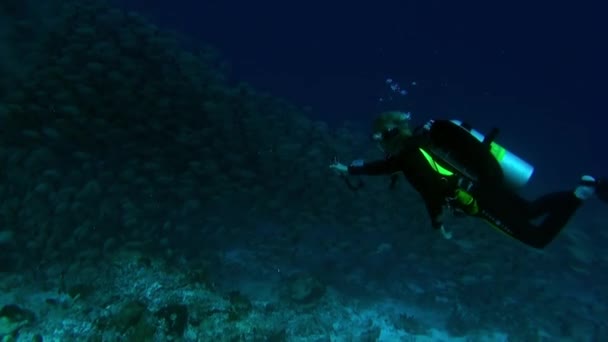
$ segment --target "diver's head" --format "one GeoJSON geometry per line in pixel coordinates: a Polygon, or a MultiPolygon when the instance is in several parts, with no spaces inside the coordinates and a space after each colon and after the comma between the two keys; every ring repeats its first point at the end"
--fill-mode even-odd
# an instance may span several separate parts
{"type": "Polygon", "coordinates": [[[388,111],[380,114],[374,121],[373,126],[372,139],[377,142],[380,148],[386,153],[391,154],[395,154],[399,152],[403,146],[403,142],[412,136],[412,132],[409,123],[411,117],[409,113],[397,111],[388,111]]]}

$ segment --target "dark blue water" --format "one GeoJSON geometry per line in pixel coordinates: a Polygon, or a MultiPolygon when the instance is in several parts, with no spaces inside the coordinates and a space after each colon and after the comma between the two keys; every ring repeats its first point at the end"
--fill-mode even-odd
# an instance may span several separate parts
{"type": "Polygon", "coordinates": [[[604,129],[605,119],[604,97],[608,73],[605,62],[608,56],[602,42],[608,27],[598,7],[555,2],[516,3],[427,1],[335,2],[317,1],[297,2],[271,1],[185,1],[170,4],[157,0],[126,0],[117,2],[154,17],[159,24],[171,27],[191,37],[194,42],[207,43],[219,48],[231,65],[234,76],[302,105],[310,105],[316,117],[334,123],[350,120],[369,121],[379,109],[378,97],[386,95],[385,79],[390,77],[404,84],[410,94],[395,103],[399,108],[412,111],[415,119],[422,121],[433,116],[465,119],[483,132],[497,125],[502,131],[501,141],[515,152],[537,166],[536,185],[552,189],[571,185],[582,172],[601,173],[606,170],[604,129]]]}

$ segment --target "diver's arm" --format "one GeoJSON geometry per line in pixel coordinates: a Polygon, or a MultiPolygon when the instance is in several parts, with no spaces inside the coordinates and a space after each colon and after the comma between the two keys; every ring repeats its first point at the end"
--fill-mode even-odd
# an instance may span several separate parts
{"type": "Polygon", "coordinates": [[[386,159],[367,162],[362,160],[356,160],[351,163],[348,167],[348,174],[353,175],[385,175],[392,174],[401,170],[401,166],[397,157],[388,156],[386,159]]]}

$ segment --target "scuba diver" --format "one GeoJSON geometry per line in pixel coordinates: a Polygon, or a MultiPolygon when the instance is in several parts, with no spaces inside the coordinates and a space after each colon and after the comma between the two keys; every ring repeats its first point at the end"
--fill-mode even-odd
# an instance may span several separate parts
{"type": "Polygon", "coordinates": [[[608,203],[608,179],[597,179],[588,175],[582,176],[578,185],[574,190],[556,192],[545,195],[533,201],[529,201],[518,195],[516,190],[528,182],[535,170],[532,166],[495,142],[499,130],[495,129],[485,136],[459,120],[431,120],[424,125],[412,130],[409,125],[410,117],[409,113],[393,111],[383,113],[374,121],[372,139],[377,142],[386,155],[384,159],[373,161],[354,160],[348,167],[334,160],[330,168],[343,177],[352,190],[358,189],[349,180],[348,175],[391,175],[393,188],[399,172],[403,173],[406,179],[422,197],[433,227],[449,239],[452,234],[445,229],[442,218],[445,211],[450,211],[456,215],[466,215],[481,218],[500,231],[532,247],[540,249],[545,247],[557,236],[584,201],[594,196],[608,203]]]}

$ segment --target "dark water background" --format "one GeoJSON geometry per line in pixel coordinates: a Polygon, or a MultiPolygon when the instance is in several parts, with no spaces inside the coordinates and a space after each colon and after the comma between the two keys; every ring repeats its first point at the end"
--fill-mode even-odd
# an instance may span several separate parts
{"type": "Polygon", "coordinates": [[[541,2],[506,2],[386,1],[373,2],[197,1],[124,0],[117,3],[150,15],[161,25],[174,29],[191,37],[194,43],[202,42],[217,46],[231,66],[233,76],[299,104],[311,106],[316,117],[336,124],[349,119],[366,124],[380,108],[378,98],[386,94],[385,79],[389,76],[404,85],[416,82],[418,86],[408,87],[409,95],[394,102],[402,109],[411,111],[419,123],[431,117],[462,118],[480,130],[486,131],[495,126],[501,129],[500,141],[514,152],[528,160],[538,168],[530,189],[531,194],[572,186],[581,173],[606,174],[605,102],[608,54],[603,43],[608,26],[597,3],[541,2]]]}

